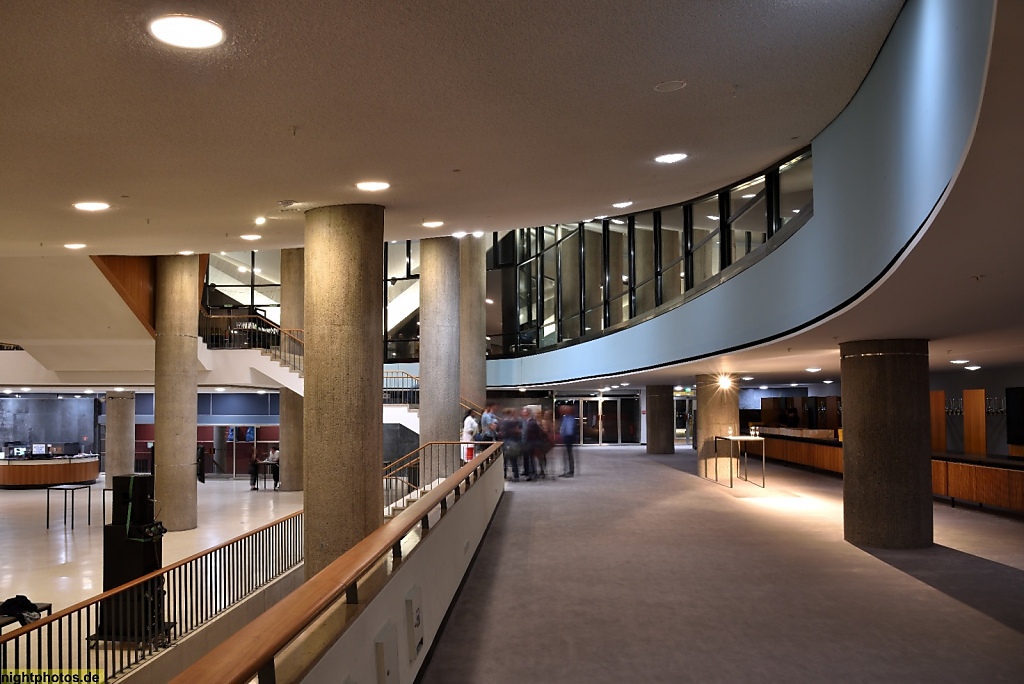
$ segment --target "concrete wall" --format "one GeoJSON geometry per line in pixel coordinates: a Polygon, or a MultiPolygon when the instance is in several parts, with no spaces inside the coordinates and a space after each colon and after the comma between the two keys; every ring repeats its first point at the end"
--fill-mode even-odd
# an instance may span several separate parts
{"type": "Polygon", "coordinates": [[[53,397],[32,397],[28,395],[21,398],[0,397],[0,444],[10,441],[19,441],[29,444],[62,444],[66,442],[77,442],[83,451],[94,451],[95,415],[95,401],[91,395],[76,399],[70,396],[64,399],[53,397]]]}

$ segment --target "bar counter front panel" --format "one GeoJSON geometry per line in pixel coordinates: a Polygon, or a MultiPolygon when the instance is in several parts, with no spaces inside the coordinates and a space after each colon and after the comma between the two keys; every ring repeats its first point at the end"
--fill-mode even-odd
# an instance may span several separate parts
{"type": "Polygon", "coordinates": [[[95,455],[85,455],[85,456],[19,460],[15,459],[0,459],[0,488],[43,487],[64,484],[91,483],[97,481],[99,474],[99,457],[95,455]]]}

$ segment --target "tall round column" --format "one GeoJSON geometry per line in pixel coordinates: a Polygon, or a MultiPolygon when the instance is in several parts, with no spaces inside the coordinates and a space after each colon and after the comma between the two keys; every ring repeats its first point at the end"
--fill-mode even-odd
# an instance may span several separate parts
{"type": "MultiPolygon", "coordinates": [[[[302,359],[300,344],[304,333],[304,249],[282,249],[281,256],[281,326],[284,331],[281,344],[289,358],[302,359]]],[[[283,387],[279,394],[280,440],[280,477],[281,489],[285,491],[300,491],[303,487],[303,421],[304,405],[303,396],[283,387]]]]}
{"type": "Polygon", "coordinates": [[[481,238],[466,237],[460,241],[460,298],[459,302],[460,336],[459,356],[460,360],[459,378],[462,398],[480,407],[484,407],[486,399],[486,241],[481,238]]]}
{"type": "Polygon", "coordinates": [[[851,543],[873,547],[903,549],[929,547],[933,542],[928,361],[927,340],[897,339],[854,341],[839,344],[841,357],[844,488],[844,538],[851,543]]]}
{"type": "Polygon", "coordinates": [[[647,454],[674,454],[675,431],[674,422],[674,402],[673,386],[646,386],[647,454]]]}
{"type": "Polygon", "coordinates": [[[381,525],[383,518],[382,453],[383,446],[382,407],[383,369],[383,299],[382,292],[384,208],[378,205],[358,204],[316,208],[305,213],[305,292],[305,296],[304,443],[305,575],[309,579],[381,525]]]}
{"type": "MultiPolygon", "coordinates": [[[[457,441],[461,430],[463,410],[460,404],[460,253],[459,240],[449,237],[420,240],[421,273],[420,289],[420,444],[442,441],[457,441]]],[[[421,476],[426,483],[457,470],[459,454],[449,449],[449,457],[443,461],[428,459],[423,463],[421,476]]]]}
{"type": "Polygon", "coordinates": [[[197,527],[197,471],[196,467],[199,270],[199,258],[195,256],[161,256],[157,258],[156,281],[156,330],[154,387],[155,457],[154,467],[156,508],[165,527],[170,531],[188,530],[197,527]]]}
{"type": "Polygon", "coordinates": [[[111,485],[113,476],[129,475],[134,473],[135,438],[135,392],[107,392],[105,396],[106,431],[106,452],[104,469],[107,485],[111,485]]]}
{"type": "MultiPolygon", "coordinates": [[[[700,473],[705,474],[704,466],[716,458],[714,437],[739,433],[739,413],[738,388],[734,380],[730,376],[708,375],[697,375],[695,384],[696,406],[696,440],[695,447],[699,459],[702,463],[700,473]],[[720,378],[727,378],[728,384],[720,378]]],[[[728,455],[719,453],[718,457],[727,459],[728,455]]],[[[724,467],[728,468],[727,460],[724,467]]]]}

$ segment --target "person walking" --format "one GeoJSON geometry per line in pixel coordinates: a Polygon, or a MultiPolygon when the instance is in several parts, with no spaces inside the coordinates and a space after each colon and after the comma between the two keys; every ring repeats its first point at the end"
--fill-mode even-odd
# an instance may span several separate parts
{"type": "Polygon", "coordinates": [[[577,420],[572,408],[570,405],[562,405],[559,410],[561,417],[559,427],[559,434],[565,447],[566,453],[563,465],[563,472],[560,477],[569,478],[574,477],[575,469],[575,465],[573,453],[573,448],[578,438],[577,420]]]}
{"type": "Polygon", "coordinates": [[[461,457],[463,462],[469,461],[468,455],[469,443],[474,442],[474,436],[477,431],[479,426],[473,415],[473,409],[467,409],[464,419],[460,439],[463,444],[461,446],[461,457]]]}

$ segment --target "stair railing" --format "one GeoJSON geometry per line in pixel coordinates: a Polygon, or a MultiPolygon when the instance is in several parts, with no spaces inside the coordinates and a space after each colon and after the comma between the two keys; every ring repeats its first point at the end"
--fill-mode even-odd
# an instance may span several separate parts
{"type": "Polygon", "coordinates": [[[261,315],[249,313],[229,314],[212,314],[200,306],[199,315],[199,334],[210,349],[259,349],[268,352],[272,357],[283,363],[296,372],[301,373],[303,369],[304,345],[304,331],[294,329],[285,329],[261,315]]]}

